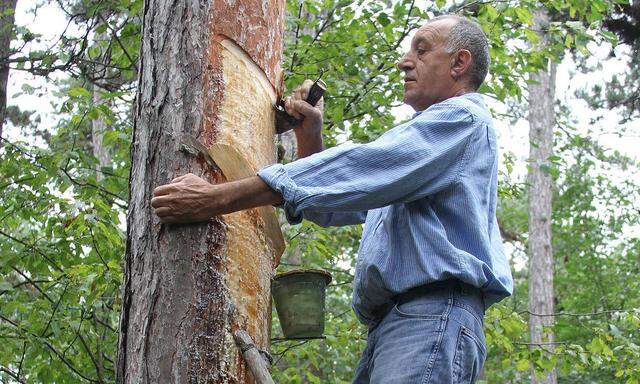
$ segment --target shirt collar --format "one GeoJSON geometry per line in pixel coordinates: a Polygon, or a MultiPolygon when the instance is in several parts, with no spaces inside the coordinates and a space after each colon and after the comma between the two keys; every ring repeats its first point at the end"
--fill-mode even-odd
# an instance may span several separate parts
{"type": "MultiPolygon", "coordinates": [[[[479,99],[482,101],[482,95],[476,92],[470,92],[462,95],[443,100],[442,102],[444,102],[450,99],[457,97],[466,97],[470,98],[479,99]]],[[[412,115],[412,119],[414,119],[428,109],[427,107],[427,109],[419,111],[417,111],[412,115]]]]}

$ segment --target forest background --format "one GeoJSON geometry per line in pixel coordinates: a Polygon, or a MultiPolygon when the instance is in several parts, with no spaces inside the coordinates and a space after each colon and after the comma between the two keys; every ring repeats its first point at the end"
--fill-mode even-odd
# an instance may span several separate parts
{"type": "MultiPolygon", "coordinates": [[[[481,90],[493,111],[499,133],[501,155],[499,220],[515,279],[515,295],[487,311],[485,327],[489,351],[482,378],[483,383],[523,383],[556,369],[559,383],[640,383],[640,269],[638,164],[635,155],[638,146],[640,99],[640,6],[637,2],[596,0],[422,2],[414,1],[288,1],[287,5],[284,62],[287,88],[292,89],[305,78],[315,78],[322,72],[329,89],[326,98],[324,139],[329,147],[346,141],[368,142],[411,115],[402,102],[401,74],[394,66],[415,29],[432,15],[453,12],[476,18],[490,39],[492,62],[489,79],[481,90]],[[549,60],[558,64],[554,115],[554,151],[543,167],[553,180],[552,230],[554,265],[555,340],[551,343],[531,343],[527,324],[529,317],[528,206],[528,90],[532,74],[551,65],[549,60]],[[536,29],[533,15],[543,9],[552,20],[544,30],[536,29]],[[540,45],[541,34],[549,44],[540,45]]],[[[3,73],[9,70],[9,83],[0,81],[2,122],[0,154],[0,382],[50,383],[113,382],[126,230],[131,137],[143,11],[141,0],[18,1],[12,0],[0,5],[0,55],[3,73]]],[[[351,283],[361,227],[324,229],[306,222],[297,226],[284,225],[288,246],[279,270],[306,267],[329,269],[335,278],[328,290],[326,339],[297,342],[275,340],[272,345],[275,382],[293,383],[349,382],[365,343],[366,331],[356,320],[350,308],[351,283]]],[[[274,313],[272,338],[282,336],[274,313]]],[[[281,137],[282,144],[292,153],[290,138],[281,137]]]]}

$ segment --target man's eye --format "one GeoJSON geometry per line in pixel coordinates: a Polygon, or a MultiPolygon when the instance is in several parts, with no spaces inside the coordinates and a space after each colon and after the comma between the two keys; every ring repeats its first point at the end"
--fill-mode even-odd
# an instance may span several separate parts
{"type": "Polygon", "coordinates": [[[420,49],[422,48],[416,50],[416,51],[418,55],[421,55],[425,53],[427,51],[424,49],[420,49]]]}

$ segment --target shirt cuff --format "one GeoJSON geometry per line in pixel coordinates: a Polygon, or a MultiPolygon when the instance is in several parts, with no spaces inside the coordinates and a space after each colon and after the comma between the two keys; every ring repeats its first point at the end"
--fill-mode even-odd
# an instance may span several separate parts
{"type": "Polygon", "coordinates": [[[287,221],[291,224],[298,224],[302,221],[303,217],[301,210],[298,209],[296,202],[297,191],[298,189],[294,182],[290,177],[282,164],[275,164],[259,170],[257,176],[259,177],[271,188],[282,195],[284,201],[283,205],[279,207],[284,209],[287,221]]]}

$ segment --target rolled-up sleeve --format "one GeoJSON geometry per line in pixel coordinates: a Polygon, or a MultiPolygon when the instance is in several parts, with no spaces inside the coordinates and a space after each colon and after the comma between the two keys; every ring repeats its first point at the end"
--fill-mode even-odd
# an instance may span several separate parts
{"type": "MultiPolygon", "coordinates": [[[[311,221],[323,227],[352,225],[357,224],[364,223],[367,215],[367,211],[345,212],[318,212],[307,209],[307,210],[302,211],[303,218],[311,221]]],[[[290,222],[299,218],[291,217],[290,222]]]]}
{"type": "MultiPolygon", "coordinates": [[[[314,215],[320,220],[328,218],[321,213],[357,213],[350,219],[363,218],[364,211],[400,202],[409,202],[441,191],[456,181],[463,166],[467,146],[478,126],[474,121],[474,117],[465,108],[444,102],[432,106],[410,121],[392,129],[376,140],[366,144],[343,144],[285,165],[275,164],[259,171],[258,176],[283,196],[285,213],[290,223],[298,223],[305,217],[313,220],[314,215]]],[[[327,221],[326,225],[334,225],[327,221]]]]}

